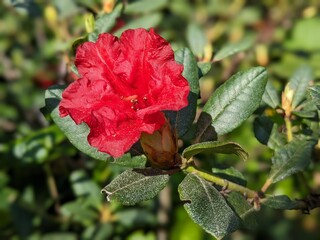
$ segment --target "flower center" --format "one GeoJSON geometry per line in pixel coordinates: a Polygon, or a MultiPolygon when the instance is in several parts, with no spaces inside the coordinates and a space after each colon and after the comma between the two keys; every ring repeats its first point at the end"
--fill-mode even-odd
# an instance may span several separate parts
{"type": "Polygon", "coordinates": [[[131,107],[134,111],[138,111],[139,110],[147,107],[151,105],[150,104],[148,100],[147,96],[144,95],[143,97],[136,95],[132,95],[127,97],[121,96],[121,99],[125,101],[129,101],[132,105],[131,107]]]}

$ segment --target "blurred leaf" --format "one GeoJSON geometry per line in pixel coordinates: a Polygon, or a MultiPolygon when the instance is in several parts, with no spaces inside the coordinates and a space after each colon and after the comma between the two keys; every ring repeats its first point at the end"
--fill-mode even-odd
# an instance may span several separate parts
{"type": "Polygon", "coordinates": [[[262,100],[268,105],[272,108],[274,109],[280,106],[280,102],[279,95],[277,91],[274,87],[270,81],[268,81],[266,85],[265,91],[262,97],[262,100]]]}
{"type": "Polygon", "coordinates": [[[155,233],[151,232],[147,233],[143,232],[145,231],[139,230],[134,232],[128,236],[127,240],[156,240],[156,236],[155,233]]]}
{"type": "Polygon", "coordinates": [[[257,212],[253,207],[253,205],[249,204],[249,203],[241,193],[237,192],[231,192],[226,199],[227,199],[227,201],[235,211],[242,220],[242,226],[246,228],[252,230],[256,229],[258,227],[257,216],[257,212]]]}
{"type": "Polygon", "coordinates": [[[256,38],[252,35],[248,35],[238,42],[228,44],[221,48],[215,55],[213,61],[219,61],[225,58],[235,54],[239,52],[241,52],[247,49],[251,46],[252,46],[255,39],[256,38]]]}
{"type": "Polygon", "coordinates": [[[249,70],[240,72],[234,75],[215,91],[204,106],[203,111],[209,114],[212,119],[212,125],[219,136],[231,131],[237,127],[250,116],[259,105],[264,91],[267,80],[267,74],[265,68],[261,67],[256,67],[249,70]]]}
{"type": "Polygon", "coordinates": [[[118,30],[113,34],[116,36],[120,36],[122,32],[128,29],[143,28],[148,29],[156,27],[161,21],[163,17],[164,16],[160,13],[154,13],[152,14],[146,15],[126,23],[126,25],[118,30]]]}
{"type": "Polygon", "coordinates": [[[123,8],[123,4],[118,4],[113,10],[111,13],[105,13],[101,15],[98,16],[95,22],[94,29],[94,31],[88,34],[88,40],[92,42],[95,42],[98,38],[99,34],[104,33],[109,31],[115,26],[116,22],[116,21],[120,16],[123,8]]]}
{"type": "Polygon", "coordinates": [[[292,76],[286,86],[284,91],[291,96],[292,93],[292,108],[295,109],[301,102],[306,96],[306,94],[310,81],[313,80],[313,75],[312,70],[309,66],[305,65],[297,69],[292,76]]]}
{"type": "Polygon", "coordinates": [[[190,23],[187,28],[187,40],[190,47],[192,51],[198,58],[203,58],[204,48],[207,43],[207,39],[205,35],[205,34],[201,28],[201,27],[194,23],[190,23]]]}
{"type": "Polygon", "coordinates": [[[72,172],[70,176],[70,180],[74,194],[78,197],[85,196],[91,196],[99,200],[99,196],[101,196],[99,187],[98,186],[87,174],[84,170],[77,170],[72,172]]]}
{"type": "Polygon", "coordinates": [[[77,200],[68,202],[62,205],[61,208],[61,215],[68,218],[70,222],[76,222],[80,223],[85,226],[89,226],[93,224],[94,222],[98,220],[99,216],[99,213],[95,207],[95,204],[92,204],[92,198],[78,198],[77,200]]]}
{"type": "Polygon", "coordinates": [[[67,240],[76,240],[78,239],[76,234],[74,233],[62,232],[58,232],[56,233],[49,233],[42,236],[41,237],[42,240],[62,240],[60,239],[67,240]]]}
{"type": "Polygon", "coordinates": [[[212,171],[213,175],[214,175],[227,180],[231,182],[233,182],[243,186],[246,186],[247,182],[245,178],[242,173],[235,168],[234,167],[230,167],[225,169],[212,168],[212,171]]]}
{"type": "Polygon", "coordinates": [[[115,158],[112,162],[113,163],[122,166],[133,168],[144,168],[146,164],[147,160],[147,159],[145,155],[141,155],[132,157],[131,156],[130,154],[126,154],[119,158],[115,158]]]}
{"type": "Polygon", "coordinates": [[[216,141],[214,142],[204,142],[195,144],[188,147],[183,150],[182,156],[187,159],[189,159],[193,156],[202,152],[220,153],[227,154],[234,154],[236,155],[243,160],[247,160],[248,156],[248,153],[242,149],[242,147],[238,144],[234,142],[226,142],[216,141]]]}
{"type": "Polygon", "coordinates": [[[284,195],[279,195],[275,196],[268,196],[267,198],[263,199],[262,200],[262,204],[266,206],[274,209],[289,210],[295,209],[299,207],[298,203],[296,201],[292,201],[288,196],[284,195]]]}
{"type": "Polygon", "coordinates": [[[274,158],[273,156],[272,160],[272,164],[273,163],[269,177],[270,180],[274,183],[279,181],[293,174],[302,170],[310,163],[311,159],[311,155],[313,147],[315,144],[315,142],[310,140],[304,139],[294,139],[286,145],[282,147],[275,150],[274,158]]]}
{"type": "Polygon", "coordinates": [[[273,122],[270,118],[263,116],[258,116],[260,117],[256,117],[253,123],[253,127],[255,136],[258,141],[263,144],[266,145],[268,144],[273,127],[274,123],[273,122]]]}
{"type": "Polygon", "coordinates": [[[130,227],[135,226],[133,227],[138,228],[139,226],[150,225],[155,225],[157,222],[156,216],[148,210],[146,209],[130,208],[132,209],[124,209],[116,213],[115,217],[116,217],[118,222],[120,222],[122,226],[130,227]]]}
{"type": "Polygon", "coordinates": [[[139,1],[135,1],[126,5],[125,9],[125,13],[128,14],[137,14],[146,13],[154,11],[163,9],[168,4],[168,0],[159,0],[155,1],[145,0],[137,0],[139,1]]]}
{"type": "Polygon", "coordinates": [[[320,40],[320,33],[318,30],[320,22],[320,18],[318,17],[313,17],[315,18],[310,18],[302,19],[298,20],[293,29],[292,38],[293,39],[291,39],[285,43],[285,46],[290,49],[296,50],[315,51],[320,50],[320,44],[318,40],[319,38],[320,40]]]}
{"type": "Polygon", "coordinates": [[[179,189],[180,199],[184,202],[184,206],[190,217],[206,231],[215,237],[219,239],[232,232],[236,230],[240,227],[240,219],[236,214],[229,206],[226,201],[216,189],[208,182],[198,176],[194,174],[188,174],[179,186],[178,191],[179,189]]]}
{"type": "Polygon", "coordinates": [[[308,93],[310,96],[312,100],[320,111],[320,86],[318,85],[315,86],[310,87],[309,86],[308,93]]]}
{"type": "Polygon", "coordinates": [[[101,224],[97,224],[89,226],[84,232],[81,239],[86,240],[97,240],[106,239],[110,239],[113,231],[114,225],[113,227],[112,223],[99,223],[101,224]]]}
{"type": "Polygon", "coordinates": [[[292,115],[293,114],[296,116],[303,118],[314,118],[316,116],[316,112],[314,111],[306,111],[302,110],[300,111],[292,111],[292,115]]]}
{"type": "Polygon", "coordinates": [[[196,114],[197,101],[199,94],[199,88],[198,69],[196,61],[194,56],[188,48],[184,48],[179,50],[175,52],[175,60],[179,63],[183,64],[184,68],[182,75],[187,79],[190,87],[190,92],[188,96],[188,106],[178,111],[166,111],[165,114],[169,119],[171,124],[177,131],[179,137],[183,136],[187,131],[192,124],[196,114]]]}
{"type": "Polygon", "coordinates": [[[90,145],[87,140],[87,137],[90,131],[89,127],[84,123],[78,125],[72,120],[70,116],[68,116],[61,118],[59,114],[58,106],[62,98],[62,93],[65,87],[56,85],[57,86],[53,86],[46,90],[45,95],[45,104],[46,104],[45,108],[49,111],[51,116],[53,120],[62,131],[67,137],[72,144],[81,151],[93,158],[101,160],[107,160],[110,156],[106,153],[100,152],[95,148],[90,145]]]}
{"type": "Polygon", "coordinates": [[[150,173],[142,174],[144,173],[139,173],[133,170],[127,170],[115,178],[111,183],[104,187],[102,191],[106,193],[108,200],[115,200],[119,202],[124,205],[134,205],[139,202],[151,199],[157,195],[166,185],[169,180],[169,175],[165,175],[156,173],[154,175],[150,170],[150,173]]]}

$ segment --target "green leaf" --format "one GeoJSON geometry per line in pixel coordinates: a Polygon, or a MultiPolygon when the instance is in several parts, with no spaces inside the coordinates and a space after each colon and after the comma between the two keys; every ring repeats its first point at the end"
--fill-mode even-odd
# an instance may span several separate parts
{"type": "Polygon", "coordinates": [[[124,172],[114,179],[112,182],[101,190],[107,194],[107,200],[115,200],[119,202],[124,205],[134,205],[139,202],[151,199],[158,194],[158,192],[164,188],[169,180],[169,175],[165,174],[161,174],[157,173],[155,169],[151,169],[151,171],[145,173],[139,172],[132,170],[128,170],[124,172]],[[152,173],[153,170],[156,173],[152,173]]]}
{"type": "Polygon", "coordinates": [[[62,240],[60,239],[67,240],[75,240],[77,239],[77,235],[75,233],[69,232],[52,232],[54,233],[49,233],[42,236],[41,237],[42,240],[62,240]]]}
{"type": "Polygon", "coordinates": [[[285,134],[280,132],[281,126],[280,128],[278,124],[273,124],[273,126],[267,145],[268,147],[274,150],[278,148],[280,148],[284,146],[287,142],[287,138],[285,134]]]}
{"type": "Polygon", "coordinates": [[[252,45],[255,39],[256,38],[252,35],[248,35],[241,40],[235,43],[231,43],[226,45],[218,51],[214,57],[213,61],[219,61],[225,58],[247,49],[252,45]]]}
{"type": "Polygon", "coordinates": [[[101,15],[98,16],[95,22],[95,24],[94,31],[88,34],[88,40],[92,42],[95,42],[97,39],[99,35],[99,34],[110,31],[115,24],[117,19],[121,14],[123,8],[123,4],[118,4],[113,10],[111,13],[105,13],[101,15]]]}
{"type": "Polygon", "coordinates": [[[282,147],[275,150],[274,158],[273,156],[272,160],[272,164],[273,163],[269,177],[273,183],[277,182],[297,172],[302,170],[310,163],[312,150],[315,143],[314,141],[305,139],[294,139],[286,145],[282,147]]]}
{"type": "Polygon", "coordinates": [[[270,138],[270,137],[273,127],[274,124],[270,118],[263,116],[258,116],[260,117],[256,117],[253,123],[254,133],[257,140],[261,143],[265,145],[267,145],[270,138]]]}
{"type": "Polygon", "coordinates": [[[213,175],[214,175],[227,180],[231,182],[233,182],[243,186],[246,186],[247,182],[243,174],[239,171],[233,167],[231,167],[224,169],[212,168],[212,171],[213,175]]]}
{"type": "Polygon", "coordinates": [[[280,106],[280,102],[279,95],[277,91],[270,81],[268,81],[266,85],[265,91],[262,97],[262,100],[268,105],[272,108],[274,109],[280,106]]]}
{"type": "Polygon", "coordinates": [[[110,157],[107,153],[100,152],[95,148],[90,145],[87,140],[87,137],[90,131],[87,125],[83,123],[78,125],[68,116],[61,118],[59,114],[58,107],[59,103],[62,98],[62,93],[65,87],[66,86],[61,86],[55,85],[57,86],[53,86],[46,90],[45,95],[45,108],[49,111],[51,116],[53,120],[57,125],[63,132],[67,137],[72,144],[81,151],[93,158],[101,160],[106,160],[110,157]]]}
{"type": "Polygon", "coordinates": [[[199,78],[203,77],[204,76],[210,71],[212,66],[211,62],[199,62],[197,63],[199,70],[199,78]]]}
{"type": "Polygon", "coordinates": [[[234,75],[225,83],[217,89],[204,106],[203,111],[209,114],[212,119],[212,125],[215,129],[216,133],[219,135],[225,134],[231,131],[237,127],[251,115],[260,104],[267,80],[267,73],[264,67],[256,67],[249,70],[240,72],[234,75]]]}
{"type": "Polygon", "coordinates": [[[187,131],[192,124],[196,114],[197,101],[199,94],[199,86],[198,69],[196,61],[194,56],[188,48],[184,48],[179,50],[175,52],[175,60],[179,63],[183,64],[184,68],[182,75],[187,79],[190,87],[190,92],[188,96],[188,106],[184,108],[179,111],[166,111],[166,115],[170,120],[171,125],[176,129],[179,137],[182,137],[187,131]]]}
{"type": "Polygon", "coordinates": [[[241,158],[243,160],[247,160],[248,156],[248,153],[242,149],[242,147],[238,144],[234,142],[226,142],[216,141],[214,142],[204,142],[195,144],[188,147],[183,150],[182,156],[187,159],[189,159],[193,156],[202,152],[220,153],[225,154],[234,154],[241,158]]]}
{"type": "Polygon", "coordinates": [[[227,197],[227,201],[242,220],[242,226],[248,229],[253,230],[257,228],[258,227],[257,216],[257,212],[251,204],[247,201],[243,195],[238,192],[230,192],[227,197]]]}
{"type": "Polygon", "coordinates": [[[146,164],[147,160],[146,156],[145,155],[141,155],[132,157],[131,156],[130,154],[126,154],[119,158],[115,158],[113,162],[112,160],[112,163],[122,166],[133,168],[144,168],[146,164]]]}
{"type": "Polygon", "coordinates": [[[120,36],[122,32],[128,29],[143,28],[147,29],[155,27],[160,23],[163,17],[163,15],[159,13],[156,12],[156,13],[149,14],[136,19],[129,22],[123,27],[118,30],[113,34],[116,36],[120,36]]]}
{"type": "Polygon", "coordinates": [[[295,109],[301,102],[306,96],[306,94],[310,81],[313,80],[313,75],[312,70],[309,66],[305,65],[303,65],[295,71],[285,88],[285,92],[289,92],[293,91],[292,104],[292,108],[295,109]]]}
{"type": "Polygon", "coordinates": [[[308,91],[309,95],[311,98],[313,102],[314,102],[318,109],[320,109],[320,86],[318,85],[310,87],[309,87],[308,91]]]}
{"type": "Polygon", "coordinates": [[[139,0],[141,1],[137,1],[127,4],[125,8],[125,13],[128,14],[138,14],[150,12],[158,10],[160,10],[165,7],[168,3],[168,0],[159,0],[155,1],[145,0],[139,0]]]}
{"type": "Polygon", "coordinates": [[[185,208],[192,220],[198,224],[207,232],[219,239],[232,232],[238,229],[241,223],[239,218],[236,213],[232,210],[226,201],[220,193],[208,182],[198,176],[194,174],[188,174],[178,187],[180,198],[184,203],[185,208]]]}
{"type": "Polygon", "coordinates": [[[70,176],[70,180],[72,188],[74,193],[76,197],[81,197],[85,196],[86,197],[91,196],[95,198],[95,199],[99,199],[100,194],[100,190],[98,186],[88,175],[84,170],[76,170],[75,172],[74,170],[70,176]]]}
{"type": "Polygon", "coordinates": [[[288,196],[284,195],[279,195],[277,196],[268,196],[268,197],[264,199],[263,198],[261,203],[266,206],[275,209],[288,210],[297,209],[299,205],[298,204],[296,201],[292,201],[288,196]]]}
{"type": "Polygon", "coordinates": [[[202,57],[204,53],[204,48],[207,43],[207,39],[204,32],[201,28],[201,27],[194,23],[190,23],[187,28],[187,40],[192,51],[197,57],[202,58],[202,57]]]}

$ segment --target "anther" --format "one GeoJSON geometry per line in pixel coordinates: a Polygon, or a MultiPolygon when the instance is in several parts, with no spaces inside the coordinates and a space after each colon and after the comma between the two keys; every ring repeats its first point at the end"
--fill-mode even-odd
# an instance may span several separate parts
{"type": "Polygon", "coordinates": [[[143,98],[144,101],[147,101],[147,97],[145,95],[143,98]]]}

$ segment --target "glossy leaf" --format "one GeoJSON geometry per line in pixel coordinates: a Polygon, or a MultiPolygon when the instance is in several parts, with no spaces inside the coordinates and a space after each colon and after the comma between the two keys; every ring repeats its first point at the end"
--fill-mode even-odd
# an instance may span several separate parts
{"type": "Polygon", "coordinates": [[[72,144],[81,151],[93,158],[101,160],[106,160],[110,157],[107,153],[100,152],[95,148],[88,144],[87,138],[88,134],[89,134],[90,130],[86,124],[76,125],[74,121],[69,116],[62,118],[59,116],[58,106],[61,99],[62,93],[65,87],[56,85],[57,86],[50,87],[45,93],[45,100],[46,108],[50,113],[53,120],[57,125],[64,133],[72,144]]]}
{"type": "Polygon", "coordinates": [[[189,159],[193,156],[202,152],[220,153],[225,154],[234,154],[241,158],[243,160],[247,160],[248,156],[248,153],[244,151],[240,145],[234,142],[226,142],[217,141],[213,142],[204,142],[195,144],[188,147],[183,151],[182,156],[187,159],[189,159]]]}
{"type": "Polygon", "coordinates": [[[184,202],[184,206],[189,215],[193,221],[200,225],[204,230],[219,239],[232,232],[236,230],[240,227],[241,221],[237,215],[230,207],[224,198],[210,183],[205,180],[194,174],[188,174],[178,187],[180,198],[184,202]]]}
{"type": "Polygon", "coordinates": [[[302,170],[310,163],[312,150],[315,142],[310,140],[304,139],[294,139],[286,145],[282,147],[275,150],[275,153],[272,159],[272,163],[273,163],[269,177],[273,183],[280,181],[289,176],[302,170]]]}
{"type": "Polygon", "coordinates": [[[286,84],[285,92],[290,95],[292,94],[292,108],[295,109],[301,102],[306,96],[306,94],[310,81],[313,80],[313,75],[312,70],[309,66],[305,65],[303,65],[294,72],[287,85],[286,84]]]}
{"type": "Polygon", "coordinates": [[[124,205],[134,205],[142,201],[151,199],[159,193],[166,185],[169,180],[169,175],[150,172],[143,173],[132,170],[127,170],[115,178],[112,182],[102,189],[102,192],[106,192],[108,200],[115,200],[119,202],[124,205]]]}
{"type": "Polygon", "coordinates": [[[179,111],[166,111],[166,115],[170,120],[171,124],[177,131],[179,137],[183,136],[187,131],[193,122],[196,113],[198,94],[199,96],[199,86],[198,69],[196,61],[194,56],[188,48],[184,48],[179,50],[175,52],[175,60],[180,63],[183,64],[184,68],[182,75],[188,80],[190,88],[190,92],[188,96],[188,102],[189,102],[188,106],[184,108],[179,111]]]}
{"type": "Polygon", "coordinates": [[[266,85],[265,91],[262,97],[263,101],[272,108],[274,109],[280,106],[280,100],[279,95],[277,91],[270,81],[268,81],[266,85]]]}
{"type": "Polygon", "coordinates": [[[254,36],[250,35],[248,35],[243,39],[238,42],[228,44],[223,47],[218,51],[214,57],[213,61],[219,61],[225,58],[247,49],[252,45],[254,40],[254,36]]]}
{"type": "Polygon", "coordinates": [[[262,204],[266,206],[274,209],[289,210],[295,209],[299,206],[297,202],[296,201],[292,201],[288,196],[284,195],[278,195],[276,196],[269,196],[266,198],[262,200],[262,204]]]}
{"type": "Polygon", "coordinates": [[[256,67],[249,70],[240,72],[234,75],[225,83],[216,90],[205,105],[203,111],[209,114],[212,119],[212,125],[219,136],[220,135],[225,134],[231,131],[237,127],[251,115],[260,104],[267,80],[267,73],[264,67],[256,67]]]}

